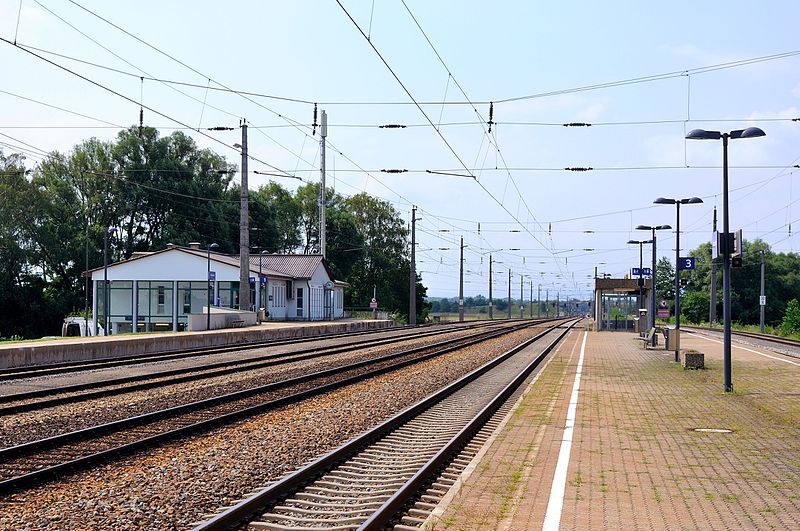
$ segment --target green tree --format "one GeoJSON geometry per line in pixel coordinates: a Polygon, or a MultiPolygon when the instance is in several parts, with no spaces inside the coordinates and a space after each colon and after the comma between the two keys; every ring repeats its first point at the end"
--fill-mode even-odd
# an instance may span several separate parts
{"type": "MultiPolygon", "coordinates": [[[[409,289],[410,263],[407,252],[408,244],[408,232],[400,215],[388,202],[372,197],[364,192],[346,199],[342,204],[352,215],[356,226],[363,239],[364,253],[363,259],[353,265],[348,281],[352,285],[346,296],[346,303],[352,306],[366,307],[372,295],[373,285],[377,288],[379,304],[383,307],[408,315],[409,305],[409,289]]],[[[427,316],[428,308],[424,301],[426,290],[417,275],[416,301],[418,322],[422,322],[427,316]]]]}
{"type": "Polygon", "coordinates": [[[707,320],[710,301],[710,296],[707,292],[701,291],[690,291],[685,294],[681,301],[681,313],[682,319],[692,323],[700,323],[707,320]]]}
{"type": "Polygon", "coordinates": [[[656,294],[657,300],[665,300],[670,301],[670,307],[674,306],[674,298],[675,292],[674,288],[675,270],[671,262],[665,257],[661,257],[656,264],[656,294]]]}
{"type": "Polygon", "coordinates": [[[800,304],[797,299],[791,299],[787,304],[785,313],[781,325],[781,331],[787,335],[794,334],[800,331],[800,304]]]}

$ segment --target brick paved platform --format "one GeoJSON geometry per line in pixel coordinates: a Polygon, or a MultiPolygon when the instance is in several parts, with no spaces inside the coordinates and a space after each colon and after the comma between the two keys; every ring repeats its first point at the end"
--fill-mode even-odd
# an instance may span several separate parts
{"type": "MultiPolygon", "coordinates": [[[[588,331],[563,499],[554,529],[659,529],[682,530],[733,529],[800,529],[800,360],[750,347],[733,345],[733,394],[722,392],[722,343],[699,336],[683,334],[681,347],[705,353],[705,370],[686,370],[672,361],[675,353],[661,349],[644,350],[631,333],[588,331]],[[731,433],[696,433],[695,428],[728,429],[731,433]]],[[[576,330],[554,355],[516,407],[430,519],[426,529],[447,530],[542,530],[567,419],[567,411],[584,333],[576,330]]]]}

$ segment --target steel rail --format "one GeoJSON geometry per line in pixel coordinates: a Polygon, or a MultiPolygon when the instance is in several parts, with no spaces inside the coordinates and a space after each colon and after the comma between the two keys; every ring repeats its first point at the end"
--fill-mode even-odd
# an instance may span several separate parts
{"type": "MultiPolygon", "coordinates": [[[[287,338],[264,341],[242,343],[234,345],[200,347],[189,349],[137,354],[105,358],[20,367],[14,367],[0,369],[0,381],[8,381],[19,379],[60,374],[105,368],[195,357],[275,346],[381,333],[396,331],[405,332],[434,327],[428,324],[415,326],[406,325],[375,329],[346,332],[325,333],[314,336],[287,338]]],[[[471,322],[466,326],[458,326],[462,323],[447,324],[442,326],[452,326],[454,330],[474,328],[491,324],[492,321],[471,322]]]]}
{"type": "Polygon", "coordinates": [[[438,348],[432,352],[306,390],[258,404],[239,409],[210,418],[69,461],[0,481],[0,493],[15,491],[54,477],[123,455],[192,433],[200,432],[256,414],[287,405],[408,366],[530,326],[536,323],[524,323],[503,329],[484,332],[466,338],[446,340],[436,346],[430,345],[392,354],[373,360],[359,362],[250,389],[170,408],[11,447],[0,450],[0,463],[51,448],[88,440],[134,426],[141,425],[220,404],[298,384],[379,363],[431,348],[438,348]]]}
{"type": "Polygon", "coordinates": [[[247,371],[352,351],[361,348],[369,348],[393,344],[415,339],[451,333],[458,330],[436,330],[420,333],[411,337],[407,335],[357,341],[341,345],[314,347],[289,352],[270,354],[239,360],[230,360],[202,365],[154,372],[146,374],[129,376],[52,388],[5,395],[0,395],[0,404],[24,401],[64,394],[123,385],[135,382],[141,382],[133,385],[67,396],[58,397],[8,406],[0,406],[0,416],[13,414],[77,402],[193,381],[203,380],[234,373],[247,371]]]}
{"type": "MultiPolygon", "coordinates": [[[[373,443],[389,434],[452,394],[510,358],[525,348],[549,334],[560,325],[556,324],[472,371],[463,377],[432,394],[370,430],[365,432],[314,461],[289,474],[247,498],[209,519],[197,525],[192,531],[215,531],[236,527],[266,508],[279,502],[320,476],[338,464],[353,456],[373,443]]],[[[546,356],[545,352],[536,357],[539,363],[546,356]]],[[[549,352],[556,341],[545,349],[549,352]]],[[[563,337],[572,325],[558,337],[563,337]]],[[[422,477],[417,472],[413,478],[422,477]]],[[[420,479],[415,479],[415,487],[420,479]]],[[[528,373],[534,369],[535,364],[528,373]]],[[[393,501],[392,506],[397,502],[393,501]]]]}

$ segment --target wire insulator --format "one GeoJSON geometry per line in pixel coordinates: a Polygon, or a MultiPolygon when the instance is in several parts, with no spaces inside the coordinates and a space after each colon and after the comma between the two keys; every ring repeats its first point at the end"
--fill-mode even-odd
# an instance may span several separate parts
{"type": "Polygon", "coordinates": [[[589,127],[593,124],[590,123],[578,122],[573,122],[569,123],[564,123],[563,126],[566,127],[589,127]]]}
{"type": "Polygon", "coordinates": [[[379,171],[386,173],[395,174],[404,173],[408,171],[407,169],[382,169],[379,171]]]}
{"type": "Polygon", "coordinates": [[[379,128],[405,128],[408,126],[401,124],[387,124],[383,125],[380,125],[379,128]]]}
{"type": "Polygon", "coordinates": [[[571,171],[582,172],[594,170],[593,169],[592,167],[565,167],[567,168],[563,168],[567,171],[571,171]]]}
{"type": "Polygon", "coordinates": [[[488,129],[488,133],[491,133],[492,129],[492,125],[494,124],[493,117],[493,102],[490,102],[489,114],[488,129]]]}
{"type": "Polygon", "coordinates": [[[312,136],[315,136],[317,125],[318,127],[317,118],[317,105],[315,102],[314,106],[313,117],[312,132],[312,136]]]}

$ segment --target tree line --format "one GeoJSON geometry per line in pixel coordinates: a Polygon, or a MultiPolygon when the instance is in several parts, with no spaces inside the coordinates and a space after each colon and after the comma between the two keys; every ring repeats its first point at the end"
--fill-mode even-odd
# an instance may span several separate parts
{"type": "MultiPolygon", "coordinates": [[[[778,329],[783,322],[790,301],[800,299],[800,257],[795,253],[774,253],[763,240],[757,239],[751,242],[744,241],[742,267],[731,267],[731,311],[732,321],[745,325],[757,325],[760,321],[760,308],[759,304],[762,255],[765,267],[765,325],[778,329]]],[[[711,316],[712,248],[710,243],[703,243],[688,255],[696,258],[696,269],[692,271],[680,271],[681,301],[681,319],[694,323],[708,323],[711,316]]],[[[663,257],[657,262],[656,293],[659,300],[666,300],[674,316],[675,270],[669,259],[663,257]]],[[[721,258],[716,260],[716,320],[722,323],[722,267],[721,258]]]]}
{"type": "MultiPolygon", "coordinates": [[[[240,184],[235,181],[236,166],[209,149],[200,149],[191,137],[179,131],[163,137],[152,127],[134,127],[121,131],[113,141],[85,140],[67,154],[53,152],[29,170],[22,155],[0,153],[0,337],[37,337],[59,333],[62,318],[69,313],[83,313],[85,302],[83,271],[103,265],[103,238],[107,227],[118,228],[109,237],[109,261],[128,259],[135,252],[163,249],[167,244],[218,243],[220,252],[239,254],[240,184]]],[[[364,193],[348,197],[326,190],[326,255],[335,277],[351,284],[345,292],[346,307],[367,308],[375,287],[381,308],[407,317],[410,264],[408,256],[408,231],[398,211],[389,203],[364,193]]],[[[290,253],[319,253],[319,184],[306,183],[293,192],[272,181],[248,194],[251,252],[290,253]]],[[[420,322],[428,315],[424,300],[426,289],[417,278],[417,311],[420,322]]]]}

